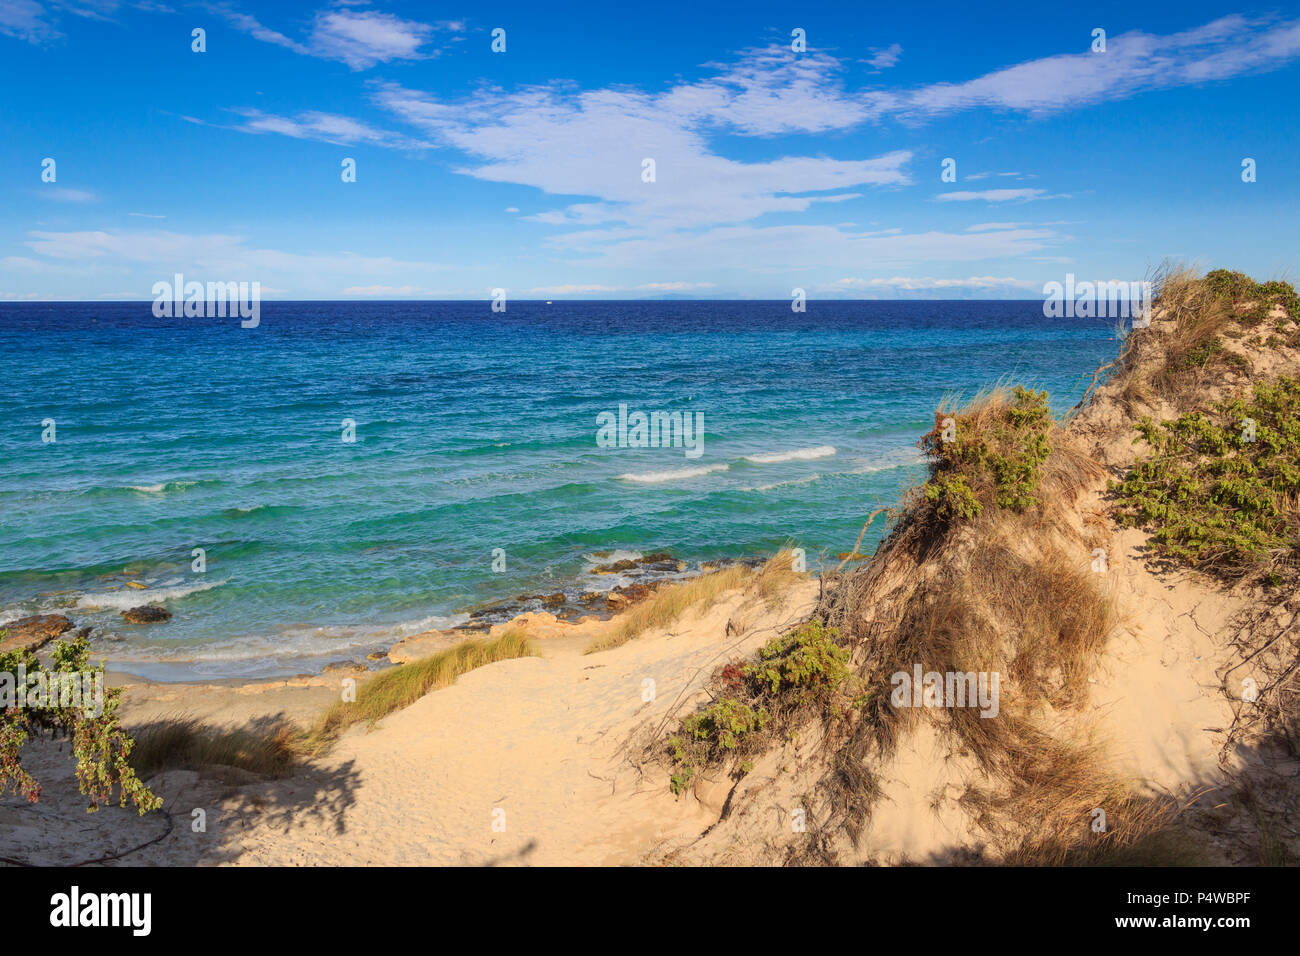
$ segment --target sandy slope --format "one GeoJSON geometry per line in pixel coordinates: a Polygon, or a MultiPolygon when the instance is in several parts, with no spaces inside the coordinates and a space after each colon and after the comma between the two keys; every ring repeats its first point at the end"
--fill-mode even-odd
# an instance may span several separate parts
{"type": "MultiPolygon", "coordinates": [[[[689,614],[673,627],[603,653],[583,655],[587,631],[576,626],[569,636],[538,639],[541,656],[497,663],[473,672],[389,718],[373,731],[353,729],[320,764],[287,780],[261,781],[234,771],[168,772],[151,783],[166,800],[174,829],[158,842],[127,855],[132,864],[215,863],[287,865],[561,863],[639,863],[668,838],[697,834],[717,817],[692,797],[676,801],[667,791],[663,768],[637,769],[640,748],[628,740],[661,724],[672,706],[691,705],[710,672],[734,655],[747,653],[810,610],[818,588],[811,580],[795,588],[777,609],[735,591],[704,615],[689,614]],[[734,618],[748,622],[744,635],[726,637],[727,622],[734,618]],[[206,833],[192,832],[193,809],[206,811],[206,833]],[[654,680],[656,700],[643,703],[643,681],[654,680]]],[[[31,807],[10,799],[0,804],[0,856],[50,863],[99,858],[162,835],[166,821],[112,808],[86,817],[71,783],[66,755],[43,743],[34,755],[33,768],[50,785],[40,803],[31,807]]],[[[127,720],[132,723],[181,709],[220,721],[277,713],[304,715],[333,697],[327,681],[315,680],[291,687],[279,681],[259,693],[235,686],[139,685],[128,690],[127,720]]]]}

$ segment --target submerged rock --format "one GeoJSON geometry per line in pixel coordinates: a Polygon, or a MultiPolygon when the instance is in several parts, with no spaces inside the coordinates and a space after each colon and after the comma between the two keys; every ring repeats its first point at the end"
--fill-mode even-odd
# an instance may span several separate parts
{"type": "Polygon", "coordinates": [[[624,559],[608,564],[595,566],[591,571],[596,574],[609,574],[635,570],[638,566],[636,561],[629,559],[624,559]]]}
{"type": "Polygon", "coordinates": [[[0,653],[22,650],[34,651],[74,627],[73,621],[62,615],[37,615],[20,619],[7,625],[0,626],[0,632],[6,632],[0,640],[0,653]]]}
{"type": "Polygon", "coordinates": [[[145,624],[165,621],[171,618],[171,612],[162,607],[154,605],[147,605],[121,611],[121,615],[127,622],[135,624],[145,624]]]}

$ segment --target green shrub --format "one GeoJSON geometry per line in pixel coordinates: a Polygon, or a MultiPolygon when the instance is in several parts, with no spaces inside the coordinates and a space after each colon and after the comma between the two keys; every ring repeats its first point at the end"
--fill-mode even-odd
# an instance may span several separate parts
{"type": "Polygon", "coordinates": [[[1252,307],[1242,312],[1238,318],[1244,325],[1255,326],[1265,319],[1274,306],[1281,305],[1291,320],[1300,322],[1300,296],[1289,282],[1275,281],[1260,283],[1241,273],[1221,269],[1208,272],[1203,280],[1216,297],[1235,304],[1253,302],[1252,307]]]}
{"type": "MultiPolygon", "coordinates": [[[[162,806],[162,801],[139,780],[129,760],[135,742],[122,727],[117,713],[122,689],[104,686],[102,711],[94,713],[84,706],[6,707],[0,711],[0,794],[12,791],[35,803],[39,798],[42,785],[21,765],[21,750],[33,734],[47,733],[71,738],[79,790],[89,798],[88,812],[110,803],[116,789],[120,807],[125,807],[129,798],[141,815],[162,806]]],[[[104,667],[90,668],[88,641],[82,638],[56,641],[48,668],[31,651],[23,650],[0,654],[0,673],[9,675],[14,687],[22,667],[30,683],[35,674],[49,687],[59,687],[62,675],[89,675],[92,680],[105,681],[104,667]]],[[[1,639],[8,630],[0,630],[1,639]]]]}
{"type": "Polygon", "coordinates": [[[935,514],[944,521],[974,518],[990,505],[1020,512],[1039,503],[1037,495],[1043,466],[1051,452],[1049,437],[1053,424],[1047,393],[1016,386],[1009,394],[1001,388],[949,416],[942,408],[936,415],[935,428],[920,440],[920,447],[931,456],[931,476],[923,487],[924,498],[934,506],[935,514]],[[952,417],[952,430],[945,435],[944,419],[952,417]]]}
{"type": "Polygon", "coordinates": [[[825,628],[820,621],[811,620],[784,636],[775,639],[759,650],[759,661],[746,667],[745,675],[773,694],[794,690],[806,696],[809,690],[837,686],[849,678],[849,651],[837,644],[838,630],[825,628]]]}
{"type": "MultiPolygon", "coordinates": [[[[666,749],[673,766],[669,789],[675,794],[682,794],[702,768],[720,765],[755,748],[763,732],[774,724],[787,725],[792,714],[814,703],[824,704],[826,714],[838,710],[841,700],[848,701],[851,689],[858,683],[849,669],[850,651],[837,643],[838,631],[812,619],[760,648],[757,659],[740,668],[731,663],[722,669],[720,679],[726,692],[681,722],[676,732],[666,740],[666,749]]],[[[746,773],[753,767],[750,761],[741,761],[739,772],[746,773]]]]}
{"type": "Polygon", "coordinates": [[[1235,398],[1216,403],[1209,411],[1196,411],[1159,424],[1146,417],[1135,427],[1153,450],[1149,456],[1139,459],[1123,482],[1110,485],[1119,494],[1118,516],[1123,523],[1152,529],[1152,547],[1162,556],[1224,577],[1238,577],[1300,544],[1292,501],[1300,489],[1300,380],[1283,377],[1272,383],[1259,383],[1249,398],[1235,398]],[[1253,441],[1246,419],[1254,423],[1253,441]]]}

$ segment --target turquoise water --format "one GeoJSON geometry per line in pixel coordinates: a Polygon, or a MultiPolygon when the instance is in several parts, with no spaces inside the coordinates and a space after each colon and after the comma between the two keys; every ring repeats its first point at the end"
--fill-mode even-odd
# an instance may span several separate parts
{"type": "Polygon", "coordinates": [[[95,627],[95,651],[125,669],[159,678],[293,674],[390,645],[399,635],[464,621],[467,607],[527,592],[607,588],[619,579],[588,575],[596,552],[667,550],[686,561],[769,553],[787,541],[806,548],[810,561],[850,549],[865,517],[923,476],[916,440],[931,425],[933,408],[946,393],[970,393],[1005,376],[1050,390],[1058,412],[1077,401],[1095,368],[1116,352],[1112,329],[1101,320],[1045,320],[1039,302],[815,302],[800,316],[786,302],[510,303],[507,314],[493,314],[486,303],[312,303],[264,303],[256,330],[227,319],[155,319],[148,303],[0,303],[0,361],[8,374],[0,405],[0,621],[56,609],[95,627]],[[597,445],[597,416],[622,404],[631,410],[703,413],[704,435],[698,458],[681,448],[610,448],[597,445]],[[119,610],[160,600],[174,615],[162,625],[129,626],[119,610]],[[356,421],[356,442],[342,441],[344,418],[356,421]],[[206,571],[192,570],[194,548],[206,549],[206,571]],[[42,442],[44,419],[55,420],[56,441],[42,442]],[[505,572],[493,572],[493,550],[505,553],[505,572]]]}

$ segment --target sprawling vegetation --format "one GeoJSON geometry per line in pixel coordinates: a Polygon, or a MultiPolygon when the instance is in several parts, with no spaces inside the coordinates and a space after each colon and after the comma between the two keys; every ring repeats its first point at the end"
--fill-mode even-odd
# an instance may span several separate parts
{"type": "Polygon", "coordinates": [[[1111,485],[1120,497],[1119,516],[1126,523],[1152,529],[1151,545],[1160,555],[1220,576],[1233,578],[1300,555],[1300,382],[1287,377],[1254,386],[1252,395],[1219,401],[1204,411],[1196,411],[1159,423],[1145,417],[1135,426],[1152,450],[1138,461],[1123,482],[1111,485]]]}
{"type": "Polygon", "coordinates": [[[1012,390],[1000,388],[981,396],[963,410],[941,407],[936,413],[936,427],[921,439],[920,447],[931,456],[931,476],[923,488],[924,496],[941,520],[972,519],[991,506],[1019,512],[1039,503],[1038,492],[1043,466],[1051,452],[1049,437],[1053,424],[1046,392],[1030,391],[1018,385],[1012,390]]]}
{"type": "Polygon", "coordinates": [[[1291,284],[1283,281],[1272,281],[1260,283],[1242,273],[1220,269],[1207,273],[1201,281],[1215,297],[1234,306],[1239,321],[1248,326],[1257,326],[1266,320],[1275,307],[1281,306],[1292,321],[1300,322],[1300,296],[1291,284]]]}
{"type": "MultiPolygon", "coordinates": [[[[161,799],[151,792],[138,777],[130,762],[134,742],[122,727],[118,716],[121,688],[103,687],[102,709],[85,706],[63,706],[64,701],[47,700],[44,706],[10,706],[0,711],[0,794],[13,791],[36,803],[41,793],[41,785],[21,764],[21,750],[33,735],[48,733],[71,738],[79,789],[89,800],[89,812],[112,802],[115,790],[119,806],[125,807],[129,799],[142,815],[161,806],[161,799]]],[[[25,672],[30,687],[34,683],[55,689],[74,676],[105,682],[104,666],[90,667],[88,642],[82,637],[56,642],[47,667],[28,649],[0,654],[0,674],[9,675],[11,690],[16,687],[18,675],[25,672]]],[[[6,635],[7,630],[0,630],[0,639],[6,635]]]]}
{"type": "MultiPolygon", "coordinates": [[[[715,677],[716,698],[681,722],[678,732],[667,739],[667,750],[673,765],[670,786],[675,795],[683,792],[703,769],[724,766],[731,757],[741,757],[760,748],[764,732],[789,727],[796,713],[811,708],[827,715],[839,714],[853,702],[852,688],[858,685],[849,668],[850,651],[838,642],[839,633],[814,619],[765,644],[752,662],[727,664],[715,677]]],[[[742,772],[748,769],[748,763],[739,764],[742,772]]]]}
{"type": "Polygon", "coordinates": [[[136,730],[131,762],[139,775],[145,778],[162,771],[181,768],[198,770],[214,767],[231,767],[266,776],[285,776],[298,764],[298,731],[289,721],[278,718],[256,720],[243,727],[213,727],[187,715],[158,720],[136,730]]]}

